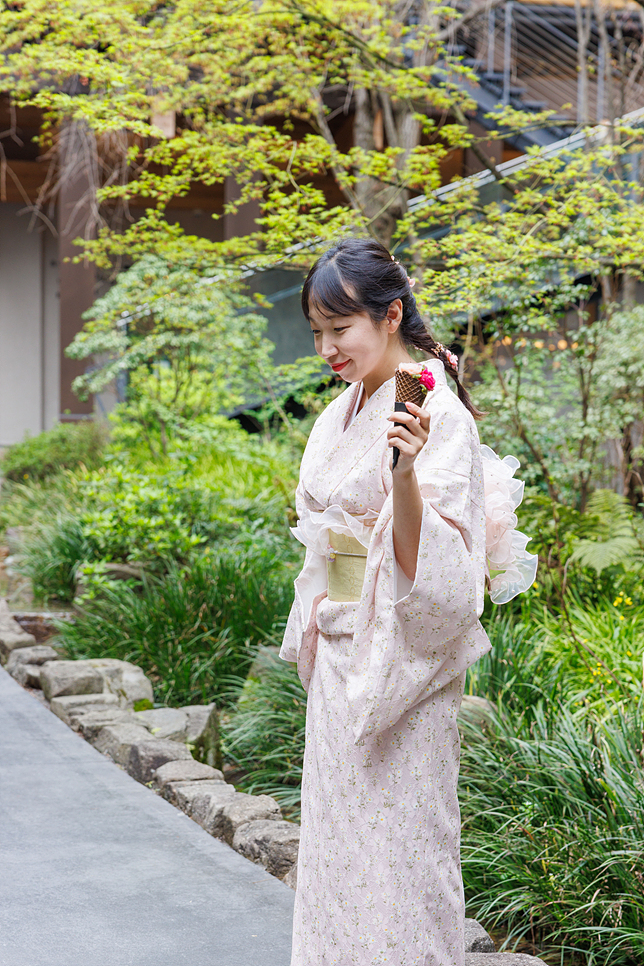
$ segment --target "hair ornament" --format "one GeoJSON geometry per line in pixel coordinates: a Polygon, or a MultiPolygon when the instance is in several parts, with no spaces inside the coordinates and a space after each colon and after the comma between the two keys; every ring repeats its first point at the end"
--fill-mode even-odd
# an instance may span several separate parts
{"type": "Polygon", "coordinates": [[[439,352],[445,355],[450,365],[456,370],[458,370],[459,361],[456,354],[447,349],[442,343],[436,342],[436,346],[439,352]]]}

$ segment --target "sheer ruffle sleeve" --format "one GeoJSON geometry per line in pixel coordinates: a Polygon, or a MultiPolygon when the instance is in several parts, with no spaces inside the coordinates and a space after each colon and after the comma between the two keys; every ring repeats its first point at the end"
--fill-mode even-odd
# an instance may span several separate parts
{"type": "Polygon", "coordinates": [[[521,462],[512,455],[502,459],[489,447],[484,445],[480,448],[483,464],[486,516],[486,546],[487,560],[490,577],[490,598],[497,605],[503,604],[529,589],[535,579],[538,565],[538,555],[528,553],[526,548],[530,538],[516,529],[517,521],[516,510],[522,501],[525,483],[513,477],[521,462]]]}

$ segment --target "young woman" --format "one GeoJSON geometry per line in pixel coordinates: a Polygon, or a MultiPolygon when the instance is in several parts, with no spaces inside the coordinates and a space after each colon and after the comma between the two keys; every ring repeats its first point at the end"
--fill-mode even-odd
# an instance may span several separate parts
{"type": "Polygon", "coordinates": [[[460,748],[457,721],[466,669],[491,647],[480,622],[486,577],[486,519],[481,449],[474,420],[478,414],[459,381],[455,357],[432,339],[420,318],[406,272],[382,245],[370,240],[345,240],[324,254],[309,273],[302,294],[302,307],[313,332],[316,351],[350,385],[317,419],[303,458],[297,496],[298,528],[293,532],[308,547],[280,657],[296,662],[309,699],[302,790],[302,825],[291,966],[464,966],[464,903],[459,854],[460,824],[457,791],[460,748]],[[406,413],[394,412],[394,372],[399,365],[411,362],[410,348],[423,350],[434,384],[421,409],[409,402],[406,413]],[[392,472],[392,447],[401,454],[392,472]],[[447,386],[446,373],[455,384],[456,394],[447,386]]]}

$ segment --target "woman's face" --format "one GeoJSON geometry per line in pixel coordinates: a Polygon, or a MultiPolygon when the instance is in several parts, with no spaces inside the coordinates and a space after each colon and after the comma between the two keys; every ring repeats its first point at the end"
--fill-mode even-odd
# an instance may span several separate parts
{"type": "Polygon", "coordinates": [[[359,313],[354,315],[328,318],[311,308],[310,323],[314,337],[316,353],[348,383],[363,381],[380,370],[390,354],[394,343],[398,349],[400,345],[397,333],[400,321],[397,300],[393,305],[388,316],[380,325],[374,325],[368,313],[359,313]]]}

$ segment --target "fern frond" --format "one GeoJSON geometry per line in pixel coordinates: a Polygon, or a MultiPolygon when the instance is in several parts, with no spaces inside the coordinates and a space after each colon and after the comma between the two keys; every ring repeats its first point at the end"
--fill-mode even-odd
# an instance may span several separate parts
{"type": "Polygon", "coordinates": [[[588,502],[585,518],[584,539],[575,539],[570,560],[592,568],[599,574],[608,567],[621,564],[626,569],[636,569],[644,565],[644,553],[630,505],[623,496],[608,489],[599,489],[594,492],[588,502]]]}
{"type": "Polygon", "coordinates": [[[632,532],[625,534],[618,534],[606,541],[592,540],[579,540],[575,542],[575,547],[571,555],[570,560],[592,568],[599,574],[609,566],[621,564],[627,569],[633,569],[642,563],[640,547],[632,532]]]}

